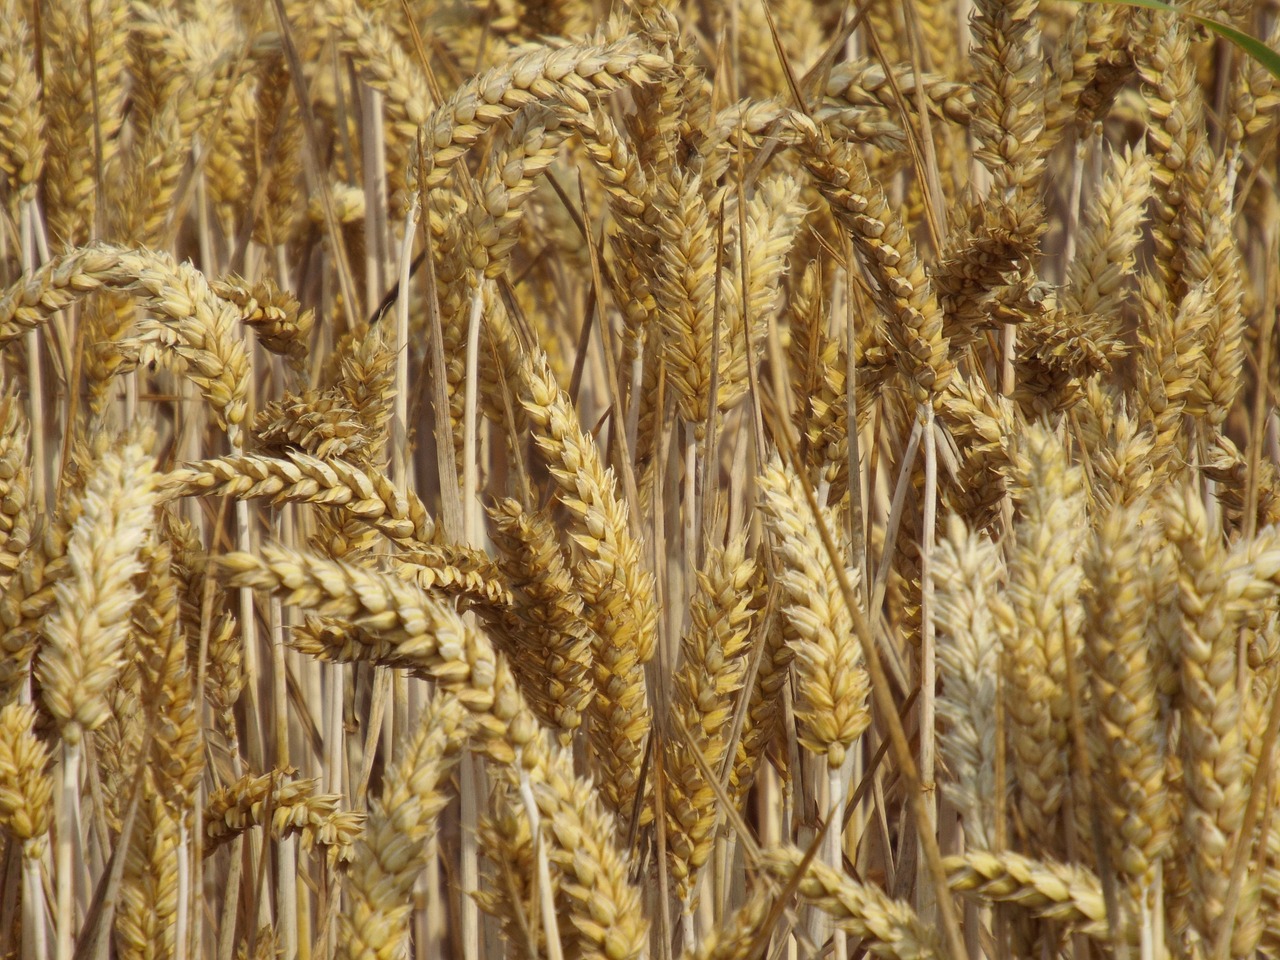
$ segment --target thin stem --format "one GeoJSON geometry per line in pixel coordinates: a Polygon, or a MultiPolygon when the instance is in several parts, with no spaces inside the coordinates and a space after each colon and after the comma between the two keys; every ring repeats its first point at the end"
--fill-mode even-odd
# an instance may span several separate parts
{"type": "Polygon", "coordinates": [[[72,960],[76,930],[74,904],[74,855],[79,825],[79,773],[82,755],[82,745],[78,737],[74,742],[63,739],[63,768],[61,802],[58,808],[58,825],[56,846],[57,960],[72,960]]]}
{"type": "MultiPolygon", "coordinates": [[[[933,620],[932,554],[935,535],[937,492],[937,453],[933,405],[925,402],[921,407],[925,452],[925,472],[923,498],[923,527],[921,535],[921,686],[919,723],[920,735],[920,769],[921,787],[931,823],[937,824],[937,799],[935,779],[936,746],[935,693],[937,683],[935,630],[933,620]]],[[[932,886],[923,882],[917,882],[917,909],[924,924],[930,924],[933,920],[935,905],[932,886]]],[[[928,868],[922,847],[917,867],[921,881],[928,868]]]]}
{"type": "MultiPolygon", "coordinates": [[[[48,947],[45,917],[45,894],[40,875],[40,860],[29,850],[24,850],[23,865],[23,955],[31,960],[48,960],[48,947]]],[[[28,840],[27,846],[33,845],[37,841],[28,840]]]]}
{"type": "Polygon", "coordinates": [[[394,346],[396,352],[395,391],[391,425],[391,478],[402,492],[410,486],[408,463],[407,430],[409,391],[409,318],[412,253],[416,236],[419,199],[416,193],[410,198],[410,208],[404,223],[404,238],[401,246],[399,264],[399,295],[396,306],[396,334],[394,346]]]}
{"type": "MultiPolygon", "coordinates": [[[[46,479],[47,473],[45,438],[45,405],[40,336],[35,328],[25,334],[27,361],[30,420],[30,438],[32,461],[32,499],[41,510],[48,508],[46,479]]],[[[32,205],[32,200],[23,200],[20,206],[20,231],[21,265],[23,272],[28,274],[36,269],[34,243],[35,235],[32,205]]]]}
{"type": "Polygon", "coordinates": [[[187,822],[182,817],[179,824],[179,841],[176,853],[176,870],[177,902],[176,906],[174,956],[175,960],[187,960],[187,930],[189,922],[189,901],[191,878],[189,848],[190,838],[187,822]]]}
{"type": "Polygon", "coordinates": [[[547,948],[547,960],[563,960],[563,952],[556,913],[554,889],[552,885],[546,847],[541,834],[541,818],[526,768],[519,764],[520,794],[530,823],[537,865],[539,889],[539,903],[547,948]]]}
{"type": "MultiPolygon", "coordinates": [[[[829,866],[839,874],[843,874],[843,815],[848,785],[846,769],[850,767],[853,755],[850,751],[844,765],[838,768],[828,767],[829,801],[828,817],[830,821],[824,837],[826,848],[826,859],[829,866]]],[[[848,948],[847,937],[841,930],[834,930],[835,960],[848,960],[848,948]]]]}

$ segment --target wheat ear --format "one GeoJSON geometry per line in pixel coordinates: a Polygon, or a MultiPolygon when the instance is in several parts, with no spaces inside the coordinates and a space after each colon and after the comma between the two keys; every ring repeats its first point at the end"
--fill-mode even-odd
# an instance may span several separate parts
{"type": "Polygon", "coordinates": [[[944,727],[939,739],[941,757],[950,777],[942,792],[963,816],[967,844],[978,849],[992,849],[995,844],[995,818],[1002,815],[1007,786],[996,781],[996,694],[1000,654],[996,621],[1009,622],[1013,617],[1002,588],[1003,564],[992,541],[966,529],[962,521],[953,516],[947,524],[945,538],[939,544],[935,560],[936,608],[939,636],[937,659],[943,687],[936,712],[944,727]]]}
{"type": "Polygon", "coordinates": [[[268,826],[275,837],[281,838],[291,835],[301,835],[304,850],[316,845],[324,850],[330,867],[353,862],[355,856],[357,839],[361,836],[365,818],[363,814],[341,810],[343,798],[338,795],[316,793],[317,779],[292,778],[279,770],[263,775],[246,774],[211,793],[204,811],[203,824],[206,857],[253,826],[268,826]]]}
{"type": "MultiPolygon", "coordinates": [[[[800,699],[796,710],[801,742],[836,768],[843,767],[849,750],[871,721],[868,705],[869,682],[854,633],[852,618],[802,489],[800,479],[775,459],[760,477],[763,499],[761,506],[784,563],[780,582],[786,598],[783,608],[784,634],[795,653],[800,699]]],[[[841,529],[833,514],[827,511],[822,520],[830,532],[841,529]]]]}
{"type": "Polygon", "coordinates": [[[468,713],[455,696],[443,692],[432,699],[385,782],[381,798],[371,805],[366,831],[358,841],[347,887],[351,900],[343,920],[342,953],[352,960],[375,957],[381,959],[403,957],[407,949],[414,882],[424,867],[437,818],[449,799],[443,787],[469,732],[468,713]]]}
{"type": "Polygon", "coordinates": [[[727,747],[727,734],[733,719],[734,702],[744,682],[746,643],[753,626],[756,596],[762,584],[754,564],[746,555],[745,537],[737,537],[725,548],[709,550],[690,605],[690,626],[682,638],[683,659],[675,675],[674,713],[684,730],[675,730],[664,744],[667,754],[664,761],[667,795],[665,799],[669,866],[689,915],[700,869],[710,856],[718,812],[716,793],[703,771],[720,771],[727,747]],[[693,755],[694,750],[703,758],[701,764],[693,755]]]}
{"type": "Polygon", "coordinates": [[[437,542],[436,528],[423,503],[412,493],[399,491],[382,472],[366,470],[336,458],[324,460],[299,452],[290,452],[286,458],[235,456],[198,462],[181,467],[160,477],[161,496],[167,499],[184,496],[228,495],[240,499],[270,498],[274,503],[303,502],[340,508],[351,517],[362,520],[398,544],[411,548],[426,548],[437,542]]]}
{"type": "Polygon", "coordinates": [[[1007,710],[1012,723],[1013,768],[1020,795],[1019,807],[1034,848],[1052,853],[1061,849],[1056,821],[1067,777],[1068,727],[1072,698],[1066,686],[1068,650],[1079,654],[1080,612],[1077,601],[1082,576],[1078,559],[1083,540],[1085,508],[1082,469],[1070,463],[1062,437],[1041,423],[1028,426],[1013,454],[1013,496],[1019,504],[1014,546],[1010,560],[1008,596],[1015,620],[999,625],[1004,639],[1007,710]]]}
{"type": "Polygon", "coordinates": [[[1084,933],[1108,942],[1111,936],[1099,879],[1082,867],[1053,861],[1037,860],[1010,852],[996,853],[978,851],[945,859],[944,864],[952,890],[989,902],[1014,904],[1029,910],[1033,916],[1071,924],[1084,933]]]}
{"type": "MultiPolygon", "coordinates": [[[[593,651],[596,696],[591,703],[593,744],[607,772],[602,785],[611,808],[621,816],[628,818],[638,785],[645,740],[649,730],[643,664],[653,656],[657,619],[652,576],[642,565],[640,546],[630,530],[627,504],[617,496],[612,471],[605,469],[593,439],[584,432],[566,395],[559,389],[543,354],[526,357],[520,367],[520,399],[534,427],[534,437],[571,519],[570,535],[576,549],[574,577],[583,598],[585,612],[597,638],[593,651]]],[[[647,806],[641,819],[648,820],[647,806]]]]}
{"type": "Polygon", "coordinates": [[[533,707],[550,727],[558,729],[562,745],[569,745],[573,732],[582,725],[587,708],[595,694],[591,677],[593,632],[586,619],[581,596],[576,592],[550,518],[542,513],[527,513],[516,500],[499,501],[490,511],[499,556],[497,564],[513,593],[512,609],[490,623],[496,640],[511,659],[517,676],[521,679],[533,707]]]}
{"type": "Polygon", "coordinates": [[[189,264],[179,264],[166,254],[98,243],[71,251],[46,264],[0,296],[0,346],[10,341],[22,330],[38,326],[55,313],[98,289],[116,289],[136,296],[141,304],[157,314],[157,318],[140,321],[135,328],[140,349],[157,351],[156,358],[176,362],[209,401],[235,447],[242,445],[242,422],[246,416],[249,366],[244,344],[236,334],[237,309],[213,294],[202,274],[189,264]]]}
{"type": "MultiPolygon", "coordinates": [[[[924,924],[909,905],[889,897],[876,887],[850,878],[817,861],[810,863],[798,882],[797,889],[800,895],[833,918],[840,929],[862,940],[868,952],[888,960],[924,960],[938,956],[940,951],[934,932],[924,924]]],[[[779,881],[790,884],[800,871],[804,856],[803,850],[781,845],[766,852],[762,866],[779,881]]]]}
{"type": "Polygon", "coordinates": [[[36,711],[33,705],[10,704],[0,709],[0,827],[21,845],[23,857],[22,919],[24,943],[35,957],[46,957],[45,899],[40,863],[45,850],[53,813],[52,800],[53,783],[48,771],[51,751],[35,733],[36,711]]]}

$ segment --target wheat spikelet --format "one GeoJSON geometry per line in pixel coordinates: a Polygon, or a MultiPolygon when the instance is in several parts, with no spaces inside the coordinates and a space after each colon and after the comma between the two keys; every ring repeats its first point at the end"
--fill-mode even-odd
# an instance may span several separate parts
{"type": "Polygon", "coordinates": [[[1183,236],[1180,251],[1185,282],[1189,285],[1204,282],[1213,293],[1213,317],[1206,332],[1205,360],[1187,410],[1194,415],[1203,414],[1209,425],[1215,427],[1223,423],[1234,405],[1241,383],[1241,371],[1244,361],[1244,336],[1246,318],[1243,307],[1243,292],[1240,254],[1233,231],[1233,205],[1228,192],[1232,183],[1223,160],[1213,167],[1207,194],[1203,202],[1189,205],[1183,216],[1183,236]]]}
{"type": "Polygon", "coordinates": [[[1112,154],[1106,176],[1097,195],[1091,200],[1081,231],[1076,257],[1068,268],[1067,287],[1062,296],[1062,307],[1069,312],[1099,315],[1118,329],[1116,314],[1125,301],[1124,285],[1135,264],[1135,251],[1141,239],[1141,228],[1146,201],[1150,194],[1150,167],[1145,151],[1141,149],[1112,154]]]}
{"type": "Polygon", "coordinates": [[[67,548],[69,575],[53,587],[57,605],[43,625],[45,642],[36,667],[46,708],[55,719],[66,742],[74,744],[107,719],[106,693],[123,664],[122,650],[129,625],[130,610],[140,594],[131,581],[143,568],[138,554],[154,518],[153,461],[140,444],[129,443],[121,449],[105,452],[91,477],[83,499],[83,512],[71,530],[67,548]]]}
{"type": "MultiPolygon", "coordinates": [[[[892,960],[924,959],[936,956],[939,949],[934,934],[907,904],[890,898],[873,885],[862,883],[838,873],[824,864],[815,861],[809,864],[797,887],[799,894],[835,919],[840,929],[860,939],[869,953],[892,960]]],[[[803,851],[787,846],[779,846],[768,851],[761,866],[781,882],[790,882],[799,871],[804,857],[803,851]]]]}
{"type": "Polygon", "coordinates": [[[29,429],[17,397],[9,392],[0,402],[0,597],[4,593],[32,540],[32,506],[29,502],[30,466],[29,429]]]}
{"type": "Polygon", "coordinates": [[[656,275],[658,236],[655,225],[660,214],[654,203],[654,184],[640,164],[635,147],[608,115],[597,108],[586,113],[570,115],[567,120],[574,128],[602,183],[610,213],[618,229],[610,234],[610,243],[614,253],[614,268],[607,275],[624,318],[622,365],[627,370],[633,366],[657,317],[657,305],[652,288],[652,280],[656,275]]]}
{"type": "Polygon", "coordinates": [[[942,792],[962,814],[967,844],[978,849],[992,849],[995,838],[994,818],[1003,805],[1006,786],[996,781],[996,684],[999,667],[999,640],[996,628],[997,617],[1006,622],[1014,616],[1002,594],[1003,565],[991,541],[965,529],[963,522],[954,516],[949,520],[945,538],[937,547],[935,577],[939,639],[937,657],[943,688],[936,712],[944,726],[938,742],[942,759],[951,775],[942,792]]]}
{"type": "Polygon", "coordinates": [[[1149,87],[1146,97],[1152,118],[1147,128],[1148,151],[1153,161],[1154,207],[1153,232],[1156,248],[1156,263],[1160,275],[1171,294],[1181,294],[1184,288],[1180,286],[1181,264],[1182,219],[1191,197],[1204,197],[1208,184],[1212,162],[1206,141],[1202,96],[1191,69],[1186,30],[1177,18],[1154,18],[1152,28],[1156,34],[1138,61],[1139,75],[1149,87]]]}
{"type": "Polygon", "coordinates": [[[660,184],[658,194],[662,216],[659,222],[661,259],[655,295],[659,305],[662,328],[661,355],[683,419],[699,436],[705,429],[714,408],[718,409],[718,400],[710,397],[713,360],[712,351],[717,348],[719,364],[727,366],[733,348],[728,330],[722,327],[717,335],[720,318],[715,312],[717,301],[715,293],[718,253],[710,214],[700,178],[695,174],[675,173],[673,179],[660,184]]]}
{"type": "Polygon", "coordinates": [[[396,766],[388,773],[381,798],[371,805],[366,829],[358,841],[347,887],[351,900],[342,922],[342,952],[348,957],[397,958],[407,951],[414,881],[425,866],[429,840],[434,835],[436,820],[449,799],[442,788],[468,736],[467,712],[456,698],[446,693],[436,696],[424,711],[396,766]]]}
{"type": "MultiPolygon", "coordinates": [[[[938,116],[966,126],[970,123],[974,103],[972,91],[966,84],[954,82],[940,75],[927,73],[917,78],[911,64],[894,64],[892,71],[894,83],[909,109],[916,110],[918,82],[922,84],[927,106],[938,116]]],[[[884,66],[874,59],[865,58],[838,64],[831,69],[826,81],[826,96],[860,107],[880,106],[893,112],[900,109],[884,66]]]]}
{"type": "Polygon", "coordinates": [[[27,548],[0,601],[0,648],[5,653],[0,659],[0,703],[11,703],[26,680],[45,617],[56,603],[55,584],[71,575],[70,564],[66,554],[68,530],[56,521],[46,526],[38,526],[33,533],[32,542],[27,548]]]}
{"type": "Polygon", "coordinates": [[[251,75],[246,74],[227,94],[227,103],[218,126],[210,132],[210,146],[205,155],[205,169],[206,181],[217,218],[228,233],[233,232],[243,212],[243,199],[252,192],[248,169],[252,161],[254,113],[254,94],[251,75]]]}
{"type": "MultiPolygon", "coordinates": [[[[482,886],[473,896],[480,908],[500,921],[508,950],[516,956],[530,960],[545,953],[545,931],[537,924],[538,906],[538,863],[528,816],[519,810],[519,800],[509,788],[496,793],[490,810],[480,823],[479,840],[486,862],[482,886]]],[[[557,877],[550,878],[555,889],[557,877]]]]}
{"type": "Polygon", "coordinates": [[[950,381],[938,404],[938,418],[956,444],[960,457],[958,476],[943,485],[944,503],[961,514],[974,529],[983,529],[989,524],[1006,492],[1006,479],[1010,466],[1003,439],[1015,431],[1013,406],[1003,398],[992,395],[978,379],[966,380],[957,377],[950,381]]]}
{"type": "MultiPolygon", "coordinates": [[[[1275,126],[1277,109],[1280,105],[1280,94],[1276,91],[1276,79],[1253,58],[1245,58],[1232,82],[1227,117],[1227,141],[1235,150],[1242,141],[1258,137],[1275,126]]],[[[1273,23],[1269,36],[1265,38],[1266,44],[1274,50],[1280,43],[1280,33],[1273,23]]]]}
{"type": "Polygon", "coordinates": [[[717,402],[722,413],[728,411],[746,396],[748,387],[748,366],[758,361],[748,346],[755,345],[757,351],[767,338],[771,319],[781,299],[781,286],[787,267],[787,257],[808,211],[800,196],[800,184],[792,178],[779,176],[762,181],[747,203],[741,238],[736,227],[732,234],[737,243],[730,243],[730,259],[723,297],[728,323],[720,333],[721,345],[730,348],[719,364],[720,385],[717,402]]]}
{"type": "Polygon", "coordinates": [[[417,188],[430,189],[442,183],[450,168],[486,129],[530,102],[559,100],[576,113],[586,113],[592,101],[620,86],[646,84],[668,67],[665,59],[649,51],[636,36],[623,34],[624,21],[613,21],[589,41],[532,50],[465,83],[429,117],[419,132],[427,152],[410,157],[409,166],[416,179],[420,170],[425,176],[417,188]]]}
{"type": "Polygon", "coordinates": [[[252,431],[256,449],[281,459],[291,450],[297,449],[323,460],[335,458],[357,460],[366,459],[370,441],[356,413],[346,401],[340,390],[331,388],[321,391],[308,388],[301,395],[287,394],[278,401],[271,401],[263,407],[255,418],[252,431]]]}
{"type": "Polygon", "coordinates": [[[918,403],[944,390],[954,370],[942,329],[943,317],[937,299],[900,221],[891,214],[881,189],[870,179],[864,163],[848,144],[835,141],[817,129],[805,130],[801,148],[804,162],[840,223],[849,231],[860,260],[874,279],[877,301],[888,320],[884,335],[892,347],[892,358],[909,384],[918,403]]]}
{"type": "Polygon", "coordinates": [[[44,27],[49,64],[44,73],[46,86],[43,92],[47,143],[44,176],[49,233],[60,242],[71,245],[83,243],[94,235],[98,184],[117,152],[126,87],[124,81],[127,5],[123,0],[95,0],[87,5],[70,2],[50,3],[44,27]]]}
{"type": "Polygon", "coordinates": [[[175,945],[175,924],[178,907],[177,854],[181,840],[177,820],[162,797],[153,791],[158,785],[152,775],[146,775],[148,794],[141,800],[126,859],[115,917],[115,942],[118,955],[129,960],[147,960],[152,957],[172,955],[175,945]]]}
{"type": "Polygon", "coordinates": [[[190,138],[183,138],[179,114],[174,101],[166,101],[163,107],[150,117],[144,129],[140,131],[130,149],[122,153],[119,161],[123,171],[118,180],[114,178],[112,192],[103,194],[101,215],[109,235],[129,246],[164,247],[169,218],[179,180],[190,151],[190,138]]]}
{"type": "MultiPolygon", "coordinates": [[[[1205,474],[1216,483],[1216,494],[1228,517],[1235,524],[1243,524],[1245,517],[1249,464],[1229,437],[1218,434],[1206,454],[1205,474]]],[[[1280,474],[1273,463],[1263,460],[1256,464],[1258,492],[1256,523],[1259,528],[1280,523],[1280,474]]]]}
{"type": "Polygon", "coordinates": [[[1182,616],[1180,655],[1183,723],[1183,785],[1188,809],[1183,824],[1188,861],[1191,925],[1205,942],[1212,942],[1222,921],[1232,857],[1240,832],[1248,786],[1244,770],[1245,751],[1241,719],[1241,692],[1237,685],[1236,634],[1239,623],[1238,599],[1248,584],[1248,554],[1238,549],[1228,552],[1208,530],[1200,498],[1189,490],[1169,497],[1163,513],[1168,537],[1179,553],[1180,567],[1177,600],[1182,616]]]}
{"type": "Polygon", "coordinates": [[[314,323],[314,311],[302,308],[295,296],[280,289],[272,279],[265,278],[253,284],[234,274],[210,283],[210,288],[215,295],[237,306],[241,321],[253,329],[264,347],[272,352],[299,362],[307,357],[309,339],[314,323]]]}
{"type": "Polygon", "coordinates": [[[659,170],[668,169],[674,161],[678,144],[692,140],[696,131],[705,128],[710,110],[710,82],[697,57],[694,42],[681,28],[673,12],[661,2],[643,0],[634,7],[633,19],[640,33],[671,66],[656,77],[656,83],[637,92],[637,111],[628,123],[642,165],[659,170]]]}
{"type": "MultiPolygon", "coordinates": [[[[788,310],[790,339],[788,345],[793,402],[793,422],[807,443],[802,449],[812,465],[814,485],[826,484],[827,502],[836,503],[843,497],[848,485],[848,406],[846,395],[847,352],[829,329],[825,300],[819,287],[820,279],[818,263],[811,261],[799,283],[792,291],[788,310]]],[[[865,389],[861,377],[857,382],[857,405],[860,423],[870,412],[873,393],[865,389]]],[[[867,363],[865,353],[859,362],[867,363]]]]}
{"type": "Polygon", "coordinates": [[[1103,119],[1118,91],[1134,72],[1132,55],[1126,44],[1124,25],[1126,11],[1112,7],[1082,7],[1061,39],[1050,63],[1050,71],[1045,86],[1045,121],[1044,136],[1049,145],[1064,135],[1073,125],[1078,136],[1084,136],[1098,120],[1103,119]]]}
{"type": "Polygon", "coordinates": [[[1204,352],[1205,331],[1214,322],[1216,311],[1211,292],[1203,282],[1191,288],[1170,317],[1167,301],[1156,287],[1156,281],[1144,275],[1140,283],[1143,300],[1143,318],[1139,328],[1139,339],[1143,348],[1138,364],[1139,398],[1143,408],[1141,414],[1143,421],[1150,424],[1154,434],[1153,462],[1157,470],[1167,469],[1185,446],[1183,423],[1185,412],[1205,365],[1204,352]]]}
{"type": "Polygon", "coordinates": [[[193,137],[208,138],[214,115],[202,106],[219,101],[229,93],[241,47],[247,39],[243,21],[236,11],[220,3],[197,3],[187,10],[137,4],[130,7],[129,39],[129,69],[131,79],[129,120],[146,129],[160,112],[169,108],[176,113],[179,132],[175,139],[184,153],[191,148],[193,137]]]}
{"type": "Polygon", "coordinates": [[[1137,420],[1128,414],[1124,401],[1114,401],[1098,389],[1089,402],[1104,413],[1100,423],[1101,431],[1096,442],[1089,445],[1094,451],[1094,481],[1091,491],[1098,509],[1104,513],[1138,503],[1151,491],[1154,479],[1150,466],[1154,449],[1154,439],[1150,431],[1141,428],[1137,420]]]}
{"type": "Polygon", "coordinates": [[[1030,0],[975,0],[976,15],[971,22],[975,42],[972,55],[974,69],[973,92],[974,104],[971,128],[979,145],[973,155],[991,171],[995,191],[1006,192],[1038,181],[1043,161],[1040,138],[1045,122],[1044,90],[1040,59],[1034,53],[1039,41],[1037,24],[1032,16],[1034,5],[1030,0]]]}
{"type": "Polygon", "coordinates": [[[152,745],[154,759],[148,773],[156,779],[150,790],[169,805],[171,819],[175,815],[185,829],[188,803],[204,771],[203,745],[197,705],[193,698],[193,676],[187,661],[187,645],[181,633],[178,583],[173,575],[171,551],[163,541],[145,544],[140,555],[145,568],[145,586],[134,608],[130,650],[139,678],[138,688],[146,713],[155,718],[152,745]]]}

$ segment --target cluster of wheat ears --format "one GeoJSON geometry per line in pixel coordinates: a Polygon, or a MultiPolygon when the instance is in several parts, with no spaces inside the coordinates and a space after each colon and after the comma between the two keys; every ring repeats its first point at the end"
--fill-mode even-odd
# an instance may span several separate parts
{"type": "MultiPolygon", "coordinates": [[[[761,0],[693,5],[585,0],[0,0],[0,958],[51,960],[520,958],[527,960],[1120,957],[1199,960],[1280,955],[1280,514],[1278,82],[1184,13],[1045,0],[761,0]]],[[[1230,0],[1190,6],[1276,44],[1276,5],[1230,0]]]]}

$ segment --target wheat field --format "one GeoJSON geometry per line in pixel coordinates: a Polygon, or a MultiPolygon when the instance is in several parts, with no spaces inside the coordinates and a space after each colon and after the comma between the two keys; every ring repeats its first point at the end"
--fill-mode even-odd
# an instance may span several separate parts
{"type": "Polygon", "coordinates": [[[1278,81],[1188,13],[1211,17],[1280,47],[1280,5],[1192,0],[1179,12],[1045,0],[747,0],[693,4],[577,0],[0,0],[0,960],[858,960],[1280,958],[1280,529],[1278,81]]]}

